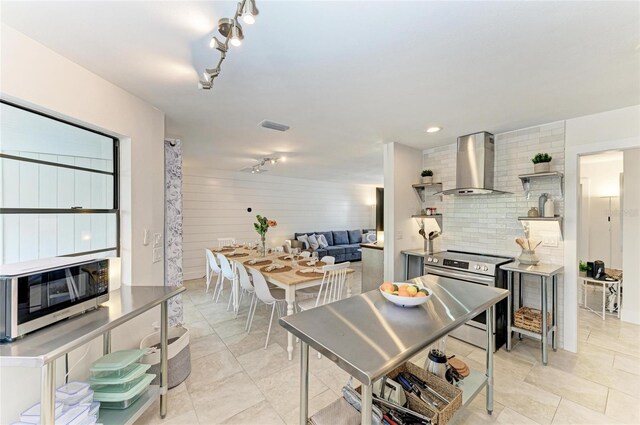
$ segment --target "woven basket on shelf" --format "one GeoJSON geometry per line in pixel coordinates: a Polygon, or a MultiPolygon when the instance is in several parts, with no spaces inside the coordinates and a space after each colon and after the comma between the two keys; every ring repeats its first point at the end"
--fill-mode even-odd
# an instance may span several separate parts
{"type": "MultiPolygon", "coordinates": [[[[514,313],[514,326],[539,334],[542,333],[542,313],[540,310],[528,307],[522,307],[514,313]]],[[[550,312],[547,312],[547,328],[550,328],[552,323],[552,316],[550,312]]]]}

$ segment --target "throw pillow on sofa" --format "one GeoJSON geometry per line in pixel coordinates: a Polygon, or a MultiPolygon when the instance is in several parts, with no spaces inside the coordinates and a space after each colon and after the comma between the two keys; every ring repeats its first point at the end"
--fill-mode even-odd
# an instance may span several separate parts
{"type": "Polygon", "coordinates": [[[349,244],[349,240],[348,233],[347,231],[333,231],[332,234],[333,232],[334,245],[347,245],[349,244]]]}
{"type": "Polygon", "coordinates": [[[309,245],[312,248],[310,249],[317,250],[320,246],[317,238],[318,237],[314,234],[306,236],[308,237],[309,245]]]}
{"type": "Polygon", "coordinates": [[[296,239],[304,244],[304,249],[308,249],[310,245],[310,243],[307,235],[301,235],[296,238],[296,239]]]}
{"type": "Polygon", "coordinates": [[[349,243],[352,244],[358,244],[362,242],[362,235],[361,231],[358,229],[356,230],[350,230],[348,231],[349,243]]]}
{"type": "Polygon", "coordinates": [[[317,240],[320,248],[323,249],[327,248],[329,245],[325,235],[319,234],[320,235],[316,235],[317,240]]]}

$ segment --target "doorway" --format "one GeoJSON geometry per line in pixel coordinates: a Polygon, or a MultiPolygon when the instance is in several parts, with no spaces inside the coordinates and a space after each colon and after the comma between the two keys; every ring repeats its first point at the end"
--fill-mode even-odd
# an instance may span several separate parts
{"type": "Polygon", "coordinates": [[[623,200],[624,178],[624,151],[608,151],[595,154],[581,156],[579,164],[580,187],[579,192],[578,241],[577,250],[581,268],[578,281],[578,304],[581,309],[579,315],[587,319],[618,320],[623,294],[622,286],[623,268],[622,238],[623,226],[621,204],[623,200]]]}

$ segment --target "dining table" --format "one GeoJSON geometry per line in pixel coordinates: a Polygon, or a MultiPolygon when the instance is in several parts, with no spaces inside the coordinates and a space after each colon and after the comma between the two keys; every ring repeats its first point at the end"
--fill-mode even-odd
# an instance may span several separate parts
{"type": "MultiPolygon", "coordinates": [[[[295,311],[296,291],[320,285],[323,278],[323,273],[302,273],[303,270],[312,268],[320,269],[324,264],[319,261],[315,266],[307,264],[312,258],[306,258],[296,255],[296,264],[292,261],[293,255],[282,252],[272,252],[263,256],[258,249],[241,246],[233,246],[221,248],[209,248],[215,254],[222,254],[229,260],[238,261],[246,267],[260,271],[264,276],[266,281],[284,290],[287,307],[287,316],[293,315],[295,311]],[[265,271],[266,267],[273,264],[288,266],[286,271],[279,270],[265,271]],[[260,260],[255,264],[251,264],[251,260],[260,260]]],[[[233,303],[234,311],[239,312],[239,299],[240,285],[234,265],[234,279],[232,285],[233,303]]],[[[287,345],[288,359],[292,361],[294,346],[294,336],[289,331],[287,345]]],[[[351,278],[355,270],[347,268],[346,298],[352,296],[351,283],[351,278]]]]}

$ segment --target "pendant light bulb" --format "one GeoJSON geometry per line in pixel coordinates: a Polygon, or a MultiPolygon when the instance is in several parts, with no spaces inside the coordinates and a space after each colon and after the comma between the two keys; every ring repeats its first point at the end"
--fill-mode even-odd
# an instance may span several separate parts
{"type": "Polygon", "coordinates": [[[230,42],[233,46],[238,47],[242,44],[242,41],[240,37],[239,30],[235,22],[231,29],[231,31],[230,42]]]}
{"type": "Polygon", "coordinates": [[[245,23],[250,25],[254,24],[256,20],[255,16],[259,14],[259,12],[257,8],[254,0],[246,0],[242,12],[242,18],[245,23]]]}

